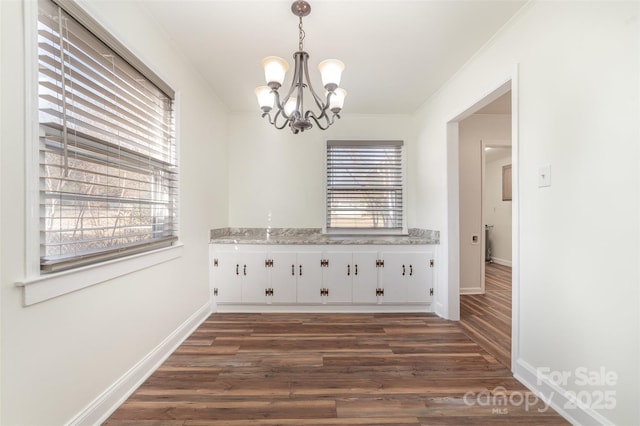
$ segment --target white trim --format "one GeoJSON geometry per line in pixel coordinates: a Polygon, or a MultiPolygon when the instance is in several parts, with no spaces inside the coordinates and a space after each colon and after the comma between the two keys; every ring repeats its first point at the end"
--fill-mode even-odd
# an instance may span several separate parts
{"type": "Polygon", "coordinates": [[[491,258],[491,259],[493,263],[504,266],[511,267],[512,267],[512,261],[498,258],[494,257],[491,258]]]}
{"type": "Polygon", "coordinates": [[[24,289],[24,305],[27,306],[35,304],[121,276],[181,257],[183,250],[183,244],[178,244],[173,246],[109,261],[104,262],[54,274],[42,275],[26,279],[15,284],[24,289]]]}
{"type": "Polygon", "coordinates": [[[436,290],[438,314],[443,317],[450,320],[460,320],[460,274],[459,255],[460,251],[459,179],[459,125],[457,121],[451,121],[446,124],[446,180],[447,188],[445,192],[447,211],[447,229],[446,236],[441,237],[441,244],[445,243],[447,247],[445,263],[447,270],[442,272],[446,279],[445,288],[436,290]]]}
{"type": "Polygon", "coordinates": [[[437,300],[445,304],[444,317],[453,320],[459,320],[459,296],[460,292],[459,271],[460,266],[459,253],[459,211],[458,154],[459,139],[457,123],[511,90],[512,108],[511,120],[512,124],[512,228],[512,257],[513,261],[512,278],[512,361],[511,370],[515,368],[515,360],[519,358],[519,292],[519,182],[518,175],[519,171],[518,106],[518,75],[519,65],[516,63],[508,74],[487,89],[483,95],[477,98],[459,113],[446,123],[447,127],[446,143],[447,163],[447,234],[445,243],[448,247],[447,273],[448,277],[447,288],[448,300],[437,300]]]}
{"type": "MultiPolygon", "coordinates": [[[[448,252],[447,271],[448,279],[446,293],[446,300],[441,298],[438,302],[446,308],[442,311],[438,311],[439,315],[451,320],[459,320],[460,272],[460,262],[459,255],[460,251],[459,184],[459,134],[458,123],[492,102],[512,89],[514,77],[513,73],[509,73],[495,84],[488,87],[484,94],[460,110],[461,112],[450,119],[446,124],[446,154],[447,174],[446,179],[447,195],[447,228],[448,234],[445,238],[448,245],[448,252]]],[[[514,117],[512,113],[512,122],[514,117]]]]}
{"type": "Polygon", "coordinates": [[[143,358],[72,419],[66,425],[93,425],[102,424],[138,387],[166,360],[185,339],[189,336],[209,317],[211,305],[207,302],[194,313],[148,354],[143,358]]]}
{"type": "Polygon", "coordinates": [[[576,394],[561,387],[524,360],[518,359],[512,363],[514,376],[539,398],[556,411],[563,417],[571,423],[575,425],[613,425],[613,423],[596,411],[589,407],[584,406],[570,397],[576,394]],[[566,407],[575,407],[570,409],[566,407]]]}
{"type": "MultiPolygon", "coordinates": [[[[0,223],[2,223],[2,212],[3,196],[2,185],[0,185],[0,223]]],[[[0,318],[6,318],[3,314],[3,308],[2,297],[0,294],[0,318]]],[[[0,149],[0,176],[2,176],[2,149],[0,149]]],[[[4,122],[3,118],[0,114],[0,129],[4,128],[3,126],[4,122]]],[[[2,358],[4,358],[0,350],[0,365],[5,365],[2,358]]],[[[0,277],[5,276],[2,273],[2,262],[0,262],[0,277]]],[[[3,333],[0,333],[0,347],[2,347],[3,333]]],[[[0,4],[0,22],[2,22],[2,7],[0,4]]],[[[0,388],[0,401],[3,401],[3,392],[0,388]]],[[[1,246],[0,248],[0,259],[4,259],[1,246]]],[[[0,83],[2,80],[2,66],[0,66],[0,83]]],[[[0,86],[0,100],[4,99],[2,95],[2,89],[0,86]]],[[[2,408],[0,403],[0,419],[2,419],[2,408]]],[[[0,141],[4,135],[0,130],[0,141]]],[[[1,34],[1,27],[0,32],[1,34]]]]}
{"type": "Polygon", "coordinates": [[[266,304],[223,304],[217,303],[216,312],[223,313],[434,313],[431,304],[416,304],[412,305],[392,304],[353,305],[345,304],[329,304],[325,305],[297,304],[268,305],[266,304]]]}
{"type": "Polygon", "coordinates": [[[515,367],[515,360],[520,359],[520,305],[519,301],[520,287],[520,279],[519,275],[520,267],[520,221],[519,210],[520,205],[519,176],[520,174],[519,137],[519,65],[517,62],[512,69],[511,78],[511,88],[512,138],[511,142],[512,162],[512,273],[512,313],[511,370],[514,371],[515,367]]]}
{"type": "Polygon", "coordinates": [[[478,295],[485,294],[485,292],[483,288],[479,287],[472,287],[468,288],[460,288],[460,292],[459,290],[460,295],[478,295]]]}
{"type": "Polygon", "coordinates": [[[38,1],[24,1],[24,5],[25,75],[25,138],[24,142],[25,162],[25,186],[26,190],[25,199],[25,276],[34,276],[39,274],[40,246],[39,209],[40,202],[39,183],[39,146],[33,142],[38,140],[39,134],[38,109],[38,64],[37,35],[38,1]]]}

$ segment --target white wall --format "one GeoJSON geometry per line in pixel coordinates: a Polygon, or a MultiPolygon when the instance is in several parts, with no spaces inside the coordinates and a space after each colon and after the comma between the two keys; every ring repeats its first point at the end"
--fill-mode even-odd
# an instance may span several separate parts
{"type": "MultiPolygon", "coordinates": [[[[421,195],[416,209],[417,226],[424,225],[429,217],[435,228],[443,230],[441,252],[450,264],[447,201],[452,190],[442,182],[447,175],[447,123],[512,76],[517,63],[519,68],[517,76],[518,149],[519,173],[513,178],[519,192],[519,238],[514,279],[519,288],[514,305],[517,309],[514,372],[539,390],[585,392],[591,396],[595,388],[576,384],[575,369],[582,367],[594,372],[602,367],[617,374],[614,409],[593,408],[568,414],[619,424],[639,424],[639,373],[638,266],[639,250],[638,101],[639,87],[638,2],[542,2],[531,3],[416,113],[415,119],[420,170],[417,190],[421,195]],[[546,388],[534,379],[538,368],[574,374],[568,382],[546,388]],[[552,167],[552,187],[537,188],[537,167],[548,162],[552,167]]],[[[450,270],[440,274],[436,292],[449,291],[450,270]]],[[[448,294],[455,302],[455,289],[448,294]]]]}
{"type": "MultiPolygon", "coordinates": [[[[323,219],[324,164],[326,152],[326,139],[385,139],[404,140],[408,144],[409,116],[363,116],[346,114],[325,132],[314,129],[294,136],[289,130],[277,130],[260,117],[260,111],[253,113],[231,114],[229,124],[229,226],[250,227],[300,227],[321,228],[323,219]]],[[[411,177],[412,165],[408,164],[407,172],[411,177]]],[[[410,196],[409,207],[411,212],[411,200],[410,196]]],[[[412,220],[411,214],[408,223],[412,220]]]]}
{"type": "Polygon", "coordinates": [[[25,69],[23,1],[3,0],[1,4],[1,102],[2,120],[0,154],[0,207],[0,271],[2,391],[1,425],[63,424],[69,421],[146,356],[189,318],[208,304],[208,232],[210,228],[227,225],[226,111],[197,74],[185,66],[183,58],[175,51],[133,2],[94,1],[85,5],[89,11],[174,88],[178,94],[180,159],[181,163],[180,204],[181,241],[184,245],[183,257],[29,307],[23,307],[22,291],[13,284],[25,278],[25,216],[25,143],[35,143],[25,140],[25,94],[25,69]]]}
{"type": "Polygon", "coordinates": [[[490,161],[486,161],[483,197],[483,210],[485,223],[493,226],[490,232],[491,257],[493,261],[499,264],[507,266],[511,266],[512,262],[512,200],[505,201],[502,197],[502,184],[503,166],[512,164],[511,148],[495,148],[494,146],[493,150],[498,153],[499,157],[495,157],[490,161]]]}
{"type": "Polygon", "coordinates": [[[459,122],[459,194],[460,252],[460,293],[479,293],[483,291],[481,280],[483,269],[484,255],[483,251],[484,225],[482,221],[482,169],[483,165],[482,142],[498,141],[502,144],[510,144],[511,136],[511,115],[489,114],[474,114],[459,122]],[[475,244],[472,239],[474,235],[478,236],[478,240],[475,244]]]}

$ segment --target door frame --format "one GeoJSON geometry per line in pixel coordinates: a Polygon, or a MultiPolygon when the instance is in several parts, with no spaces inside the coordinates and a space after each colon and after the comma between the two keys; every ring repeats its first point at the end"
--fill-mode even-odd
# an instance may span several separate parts
{"type": "Polygon", "coordinates": [[[468,107],[464,108],[446,123],[447,199],[447,272],[448,278],[446,300],[447,318],[454,320],[459,320],[460,302],[460,252],[459,229],[459,181],[458,177],[459,167],[458,157],[459,145],[459,122],[484,107],[511,90],[512,118],[512,268],[512,322],[511,345],[511,371],[514,371],[519,357],[519,331],[520,315],[519,296],[520,274],[519,241],[519,130],[518,124],[519,118],[518,101],[519,97],[518,82],[518,64],[515,64],[512,70],[502,79],[484,91],[483,95],[471,100],[468,107]]]}
{"type": "MultiPolygon", "coordinates": [[[[485,257],[487,240],[485,239],[486,233],[484,228],[487,222],[485,213],[486,179],[486,148],[495,148],[500,149],[509,148],[511,151],[511,146],[510,141],[492,140],[481,140],[481,208],[480,213],[483,230],[481,241],[481,249],[483,260],[485,257]]],[[[481,262],[480,275],[480,282],[481,294],[484,294],[486,290],[485,287],[486,260],[481,262]]]]}

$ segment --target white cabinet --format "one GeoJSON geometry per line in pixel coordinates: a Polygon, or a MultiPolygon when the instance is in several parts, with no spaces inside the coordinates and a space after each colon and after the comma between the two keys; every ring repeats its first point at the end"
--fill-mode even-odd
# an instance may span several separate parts
{"type": "Polygon", "coordinates": [[[353,263],[355,267],[355,273],[353,277],[353,303],[377,303],[378,273],[378,252],[374,251],[359,251],[353,253],[353,263]]]}
{"type": "Polygon", "coordinates": [[[265,302],[269,304],[274,303],[296,303],[297,299],[296,278],[296,273],[295,266],[297,261],[295,252],[280,252],[278,253],[270,253],[268,261],[270,278],[269,281],[270,285],[265,291],[265,302]]]}
{"type": "Polygon", "coordinates": [[[273,289],[272,303],[314,303],[315,288],[321,288],[322,278],[322,273],[320,263],[322,257],[319,251],[304,252],[286,251],[281,251],[276,249],[270,253],[270,259],[273,263],[271,270],[271,285],[273,289]]]}
{"type": "Polygon", "coordinates": [[[255,303],[259,298],[259,289],[262,289],[263,296],[267,281],[267,275],[264,263],[267,251],[241,250],[215,250],[213,254],[213,293],[217,303],[255,303]]]}
{"type": "Polygon", "coordinates": [[[418,252],[394,252],[381,252],[381,270],[379,279],[380,299],[381,303],[427,303],[433,300],[433,275],[434,259],[433,252],[422,251],[418,252]]]}
{"type": "Polygon", "coordinates": [[[211,270],[210,275],[213,298],[219,309],[225,305],[234,310],[243,310],[242,306],[315,306],[320,310],[319,305],[362,306],[387,305],[386,309],[402,309],[406,306],[428,306],[433,300],[434,252],[415,246],[358,246],[312,245],[298,246],[266,245],[233,245],[218,244],[211,247],[211,270]]]}
{"type": "Polygon", "coordinates": [[[331,250],[320,252],[304,252],[298,253],[298,261],[300,266],[304,265],[302,276],[298,275],[298,303],[325,304],[376,303],[375,291],[377,284],[376,260],[378,255],[376,251],[358,252],[331,250]],[[360,292],[366,288],[369,298],[360,292]]]}
{"type": "Polygon", "coordinates": [[[238,261],[236,264],[236,276],[241,277],[242,297],[242,303],[264,303],[266,299],[266,290],[269,286],[269,280],[268,271],[265,262],[267,255],[267,251],[251,251],[238,253],[238,261]]]}
{"type": "Polygon", "coordinates": [[[323,273],[323,287],[327,293],[325,303],[376,303],[376,291],[378,279],[378,272],[376,266],[376,262],[378,258],[378,252],[366,250],[358,251],[343,251],[329,250],[324,253],[325,265],[323,273]]]}
{"type": "Polygon", "coordinates": [[[297,303],[320,303],[321,299],[320,294],[320,289],[323,284],[323,277],[321,261],[322,259],[322,251],[306,251],[297,253],[297,261],[295,269],[297,276],[297,303]]]}
{"type": "Polygon", "coordinates": [[[352,299],[352,276],[354,272],[354,268],[352,264],[352,254],[349,252],[325,252],[323,258],[323,278],[321,298],[321,303],[349,303],[352,299]]]}

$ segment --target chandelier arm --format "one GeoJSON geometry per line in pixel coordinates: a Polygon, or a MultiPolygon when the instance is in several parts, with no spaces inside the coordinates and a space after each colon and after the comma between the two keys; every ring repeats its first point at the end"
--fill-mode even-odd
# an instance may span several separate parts
{"type": "MultiPolygon", "coordinates": [[[[317,116],[310,110],[306,112],[305,117],[307,119],[311,118],[321,130],[326,130],[334,123],[333,117],[330,118],[326,113],[326,108],[319,117],[317,116]],[[326,125],[324,125],[320,122],[323,118],[325,122],[326,120],[326,125]]],[[[338,114],[334,114],[334,116],[336,115],[338,114]]]]}
{"type": "MultiPolygon", "coordinates": [[[[303,66],[304,72],[305,77],[307,82],[308,88],[312,95],[316,104],[321,111],[327,109],[322,100],[318,95],[313,88],[309,75],[308,66],[308,54],[304,58],[303,66]]],[[[328,97],[327,100],[328,101],[328,97]]]]}
{"type": "Polygon", "coordinates": [[[299,63],[298,54],[306,54],[306,52],[299,52],[294,53],[294,58],[295,62],[294,67],[294,74],[291,85],[286,95],[281,102],[278,90],[272,90],[275,96],[275,103],[278,109],[278,114],[281,114],[287,121],[280,129],[284,128],[286,124],[295,120],[296,113],[299,109],[300,102],[302,101],[302,87],[298,84],[302,84],[299,69],[299,63]],[[289,116],[285,111],[285,106],[294,91],[297,91],[296,104],[296,108],[289,116]]]}
{"type": "MultiPolygon", "coordinates": [[[[273,88],[272,92],[274,95],[275,101],[275,105],[278,110],[278,111],[274,119],[274,123],[270,124],[274,124],[276,120],[278,115],[282,115],[287,121],[291,118],[285,113],[283,103],[281,103],[280,98],[279,92],[273,88]]],[[[288,99],[289,93],[285,99],[285,103],[287,99],[288,99]]]]}
{"type": "Polygon", "coordinates": [[[290,121],[290,120],[286,115],[283,110],[278,110],[278,111],[274,117],[273,122],[269,123],[272,124],[276,129],[280,130],[284,129],[290,121]],[[284,121],[281,126],[277,124],[279,115],[280,116],[284,117],[284,121]]]}
{"type": "Polygon", "coordinates": [[[274,120],[273,122],[270,112],[263,112],[261,116],[261,118],[267,117],[269,123],[273,125],[274,124],[274,120]]]}

